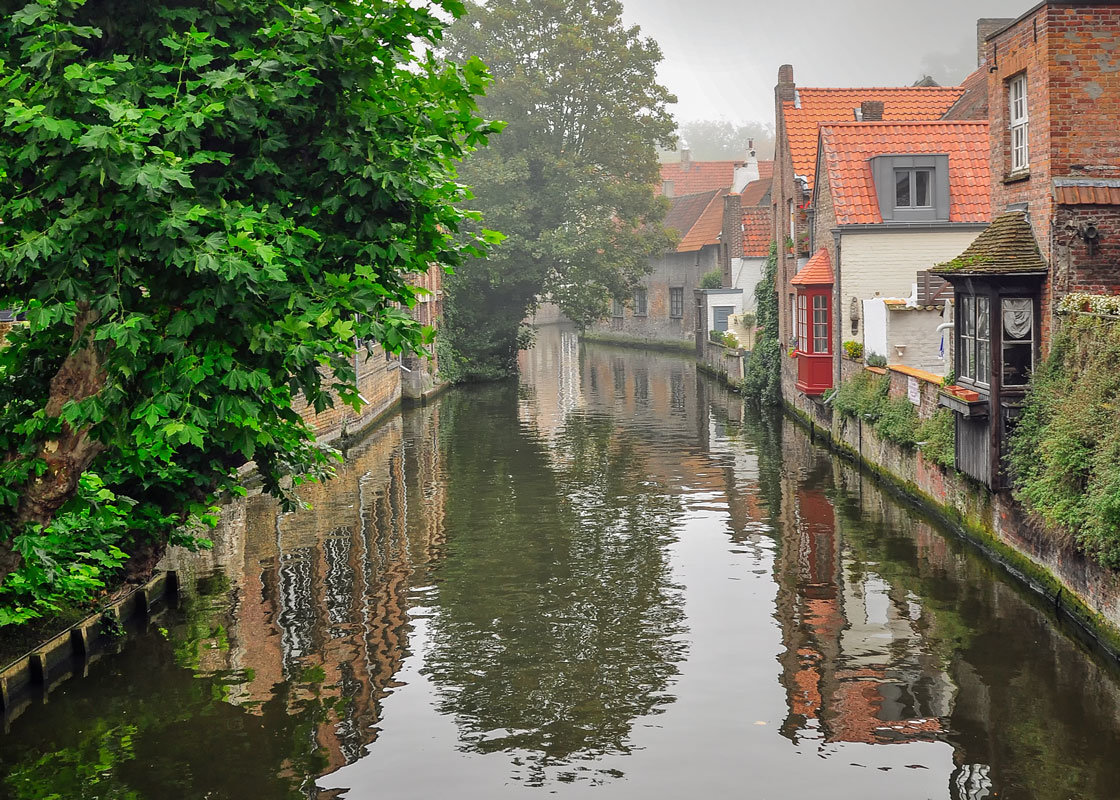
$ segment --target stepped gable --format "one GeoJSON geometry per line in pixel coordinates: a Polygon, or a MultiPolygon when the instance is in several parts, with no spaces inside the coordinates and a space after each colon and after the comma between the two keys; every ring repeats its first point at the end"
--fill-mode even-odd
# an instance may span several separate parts
{"type": "Polygon", "coordinates": [[[1047,272],[1047,265],[1042,256],[1025,213],[1016,211],[1004,214],[996,218],[960,256],[948,262],[936,266],[929,271],[934,274],[944,276],[1007,274],[1038,274],[1047,272]]]}

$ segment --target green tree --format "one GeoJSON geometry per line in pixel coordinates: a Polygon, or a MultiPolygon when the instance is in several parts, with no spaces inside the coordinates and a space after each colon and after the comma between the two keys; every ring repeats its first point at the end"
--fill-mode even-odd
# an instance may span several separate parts
{"type": "Polygon", "coordinates": [[[481,104],[486,116],[508,122],[506,132],[462,169],[463,181],[474,188],[475,202],[488,222],[508,237],[486,260],[471,261],[449,279],[444,331],[454,351],[443,365],[465,379],[501,376],[514,370],[519,324],[541,295],[550,295],[576,323],[585,324],[606,314],[608,298],[628,296],[647,269],[649,255],[664,251],[671,241],[660,224],[666,206],[654,190],[659,181],[655,145],[672,143],[674,124],[665,107],[675,99],[655,79],[661,53],[657,44],[621,22],[622,3],[617,0],[493,0],[470,4],[470,14],[450,28],[447,39],[452,57],[460,61],[478,53],[495,77],[481,104]]]}
{"type": "Polygon", "coordinates": [[[26,314],[0,355],[0,581],[0,624],[34,613],[29,598],[55,602],[61,581],[88,591],[129,552],[149,568],[172,528],[211,507],[216,491],[235,487],[235,467],[253,458],[269,491],[283,496],[292,482],[327,471],[330,459],[292,405],[304,398],[318,410],[340,401],[360,406],[352,365],[360,342],[380,342],[393,351],[422,349],[432,336],[407,313],[417,296],[407,277],[434,263],[453,266],[482,251],[478,236],[461,236],[463,191],[454,178],[456,163],[494,129],[477,115],[476,98],[488,79],[478,60],[449,63],[433,54],[445,27],[436,11],[463,13],[457,0],[435,0],[421,8],[407,0],[311,0],[291,5],[259,0],[37,0],[28,4],[0,2],[0,304],[26,314]],[[77,526],[105,533],[100,547],[74,547],[68,532],[77,526]]]}
{"type": "MultiPolygon", "coordinates": [[[[693,160],[742,160],[747,154],[749,142],[753,139],[758,158],[768,159],[772,158],[774,147],[773,125],[769,123],[751,122],[739,124],[726,120],[692,120],[681,124],[679,132],[682,142],[687,143],[693,160]]],[[[680,156],[669,152],[662,152],[662,161],[675,161],[680,156]]]]}

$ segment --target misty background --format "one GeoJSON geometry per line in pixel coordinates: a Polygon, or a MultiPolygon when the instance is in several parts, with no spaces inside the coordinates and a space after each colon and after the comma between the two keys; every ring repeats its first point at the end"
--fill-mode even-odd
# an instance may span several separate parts
{"type": "Polygon", "coordinates": [[[955,85],[976,68],[976,19],[983,17],[1017,17],[1031,8],[1036,0],[942,0],[933,4],[877,0],[686,0],[624,0],[626,21],[641,26],[643,34],[657,39],[666,57],[659,71],[660,80],[679,98],[673,110],[696,160],[743,157],[746,137],[754,136],[760,159],[772,156],[773,90],[780,64],[791,63],[800,86],[908,86],[928,75],[942,85],[955,85]]]}

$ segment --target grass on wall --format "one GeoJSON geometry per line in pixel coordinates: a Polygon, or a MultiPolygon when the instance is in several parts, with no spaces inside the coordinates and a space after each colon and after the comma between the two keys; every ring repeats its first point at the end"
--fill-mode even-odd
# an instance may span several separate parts
{"type": "Polygon", "coordinates": [[[871,424],[880,437],[899,445],[910,448],[916,445],[919,419],[915,407],[905,398],[889,396],[890,378],[865,371],[839,385],[832,397],[832,403],[837,412],[852,419],[860,419],[871,424]]]}

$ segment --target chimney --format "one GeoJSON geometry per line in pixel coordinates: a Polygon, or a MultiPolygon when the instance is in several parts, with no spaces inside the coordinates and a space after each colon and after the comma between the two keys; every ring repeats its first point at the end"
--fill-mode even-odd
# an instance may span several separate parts
{"type": "Polygon", "coordinates": [[[883,121],[884,105],[884,101],[872,101],[868,100],[862,102],[860,109],[859,120],[864,122],[879,121],[883,121]]]}
{"type": "Polygon", "coordinates": [[[759,180],[760,176],[758,162],[753,146],[753,139],[749,139],[747,157],[745,161],[736,163],[733,175],[733,183],[730,190],[733,194],[740,194],[749,183],[759,180]]]}
{"type": "Polygon", "coordinates": [[[787,64],[780,67],[778,73],[778,83],[776,87],[776,97],[779,102],[793,102],[796,97],[796,86],[794,80],[794,73],[792,65],[787,64]]]}
{"type": "Polygon", "coordinates": [[[1015,21],[1013,18],[982,18],[977,20],[977,66],[981,67],[987,63],[990,49],[986,41],[988,37],[1015,21]]]}
{"type": "Polygon", "coordinates": [[[691,169],[691,151],[687,142],[682,139],[680,143],[680,162],[682,166],[682,171],[687,172],[691,169]]]}

